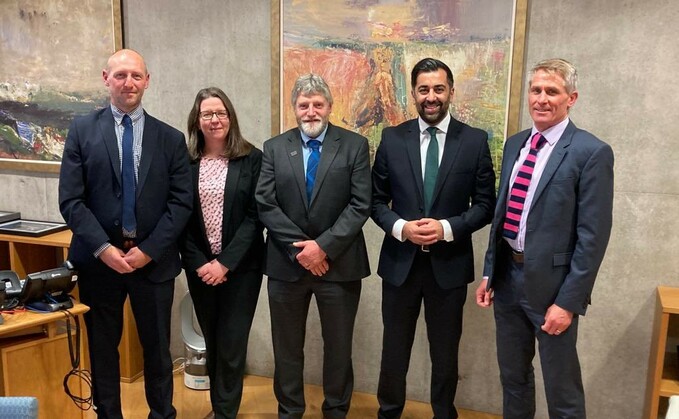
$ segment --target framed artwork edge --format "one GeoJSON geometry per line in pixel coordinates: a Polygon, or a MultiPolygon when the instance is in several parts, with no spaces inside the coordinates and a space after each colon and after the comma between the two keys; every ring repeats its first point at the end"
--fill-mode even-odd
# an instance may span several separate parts
{"type": "Polygon", "coordinates": [[[19,219],[17,220],[7,221],[0,224],[0,234],[5,234],[35,237],[39,237],[64,230],[68,228],[65,223],[58,223],[42,221],[28,220],[19,219]],[[38,229],[21,228],[21,224],[39,226],[44,228],[38,229]],[[17,226],[13,226],[13,224],[18,224],[17,226]]]}
{"type": "MultiPolygon", "coordinates": [[[[45,162],[37,160],[28,160],[16,159],[0,158],[0,172],[10,171],[33,172],[58,174],[60,169],[60,162],[45,162]]],[[[122,9],[122,0],[109,0],[111,3],[112,16],[111,17],[113,39],[114,41],[114,51],[120,50],[123,46],[123,32],[122,9]]]]}
{"type": "MultiPolygon", "coordinates": [[[[520,123],[520,115],[524,70],[528,0],[515,0],[515,9],[512,39],[512,53],[510,66],[509,93],[506,127],[506,135],[509,136],[519,131],[520,123]]],[[[282,60],[281,51],[281,17],[281,0],[271,0],[271,132],[272,136],[278,135],[281,131],[281,73],[282,60]]]]}

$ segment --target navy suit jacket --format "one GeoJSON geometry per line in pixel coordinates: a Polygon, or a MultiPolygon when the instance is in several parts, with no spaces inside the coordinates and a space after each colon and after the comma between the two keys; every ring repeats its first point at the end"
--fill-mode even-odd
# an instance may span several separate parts
{"type": "MultiPolygon", "coordinates": [[[[69,129],[61,165],[59,188],[60,211],[73,233],[69,256],[76,269],[91,273],[111,269],[92,254],[106,241],[121,249],[123,242],[121,221],[122,207],[122,187],[120,161],[112,109],[108,106],[103,109],[75,119],[69,129]]],[[[145,113],[141,159],[139,163],[136,196],[137,246],[153,260],[141,270],[151,281],[160,282],[172,279],[181,271],[177,241],[191,213],[193,195],[187,149],[183,134],[177,130],[145,113]]]]}
{"type": "MultiPolygon", "coordinates": [[[[533,308],[544,311],[553,304],[577,314],[584,315],[588,306],[595,279],[607,246],[612,225],[613,175],[614,156],[610,146],[570,122],[552,152],[540,179],[528,213],[524,253],[525,295],[533,308]]],[[[508,246],[502,245],[502,234],[512,169],[532,130],[526,130],[509,138],[505,144],[497,205],[491,229],[489,244],[485,259],[484,276],[489,276],[488,289],[494,288],[496,297],[501,299],[506,280],[508,246]]]]}
{"type": "Polygon", "coordinates": [[[267,229],[267,258],[264,271],[268,277],[286,281],[296,281],[308,272],[297,262],[296,257],[300,250],[292,245],[293,242],[313,239],[326,252],[330,269],[320,279],[328,281],[346,281],[362,279],[371,273],[362,228],[370,213],[371,188],[369,154],[367,139],[348,130],[329,124],[324,140],[310,205],[307,201],[301,135],[298,127],[264,142],[262,167],[256,193],[256,197],[260,219],[267,229]]]}
{"type": "MultiPolygon", "coordinates": [[[[430,217],[436,219],[446,219],[450,224],[454,238],[453,242],[440,241],[430,246],[430,258],[436,281],[442,288],[447,289],[463,286],[474,280],[474,263],[471,234],[490,222],[495,204],[495,179],[486,132],[451,118],[436,182],[430,217]]],[[[385,128],[376,155],[373,170],[373,189],[372,218],[385,232],[379,261],[378,274],[391,285],[400,286],[406,280],[419,247],[409,241],[400,242],[392,236],[392,228],[398,219],[409,221],[424,218],[424,206],[423,183],[420,152],[420,133],[418,119],[413,119],[394,127],[385,128]]]]}

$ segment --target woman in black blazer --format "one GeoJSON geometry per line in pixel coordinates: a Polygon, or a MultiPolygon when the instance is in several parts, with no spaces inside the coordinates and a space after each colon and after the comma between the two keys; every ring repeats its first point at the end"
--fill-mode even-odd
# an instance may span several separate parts
{"type": "Polygon", "coordinates": [[[192,169],[194,193],[194,210],[182,240],[182,260],[195,310],[206,344],[211,403],[215,418],[236,418],[241,399],[248,338],[262,281],[263,229],[258,220],[254,196],[263,154],[242,137],[233,104],[221,89],[211,87],[200,90],[188,118],[189,148],[192,158],[192,169]]]}

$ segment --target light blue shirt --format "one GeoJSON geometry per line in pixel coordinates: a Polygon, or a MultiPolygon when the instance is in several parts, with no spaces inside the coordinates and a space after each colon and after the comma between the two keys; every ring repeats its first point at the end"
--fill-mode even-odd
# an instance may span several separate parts
{"type": "MultiPolygon", "coordinates": [[[[558,142],[571,120],[567,117],[563,121],[541,132],[546,141],[538,153],[526,196],[519,224],[519,230],[515,239],[504,238],[514,250],[524,252],[527,219],[531,208],[533,198],[540,180],[548,161],[558,142]]],[[[519,170],[530,150],[531,138],[538,132],[537,128],[533,126],[531,133],[521,150],[517,159],[514,164],[509,184],[509,190],[507,194],[507,202],[509,202],[509,197],[511,192],[511,188],[518,174],[519,170]]]]}

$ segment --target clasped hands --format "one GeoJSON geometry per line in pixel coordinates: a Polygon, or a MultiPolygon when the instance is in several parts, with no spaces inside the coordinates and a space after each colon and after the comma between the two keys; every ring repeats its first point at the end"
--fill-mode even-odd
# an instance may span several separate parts
{"type": "Polygon", "coordinates": [[[215,259],[196,269],[196,272],[201,279],[205,284],[215,286],[228,281],[226,276],[229,271],[228,268],[215,259]]]}
{"type": "Polygon", "coordinates": [[[307,240],[303,241],[295,242],[291,245],[302,250],[295,256],[299,264],[316,276],[321,276],[328,272],[329,266],[327,259],[327,255],[314,240],[307,240]]]}
{"type": "Polygon", "coordinates": [[[121,274],[130,273],[147,265],[152,259],[136,246],[125,252],[123,250],[111,245],[102,252],[99,256],[100,260],[115,271],[121,274]]]}
{"type": "Polygon", "coordinates": [[[435,219],[429,218],[424,218],[417,220],[409,221],[403,226],[402,233],[402,237],[417,245],[430,245],[444,239],[444,231],[441,222],[435,219]]]}

